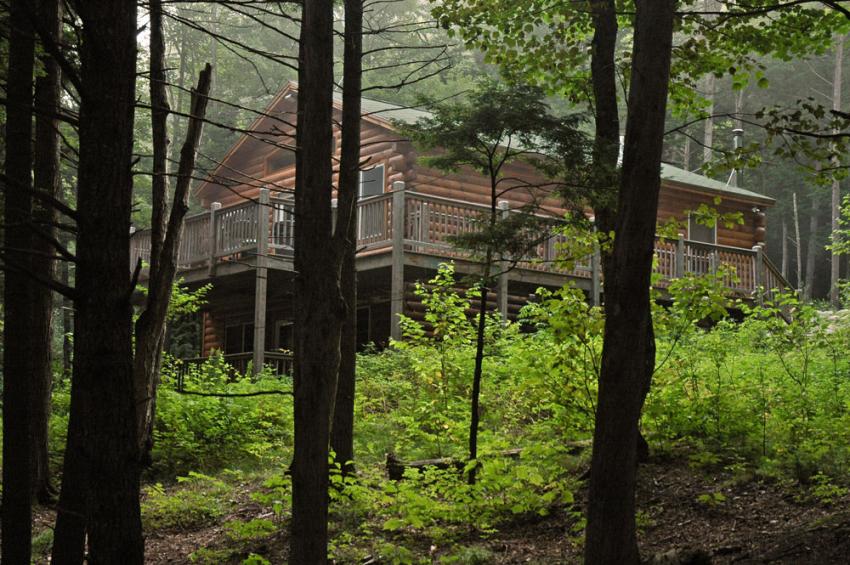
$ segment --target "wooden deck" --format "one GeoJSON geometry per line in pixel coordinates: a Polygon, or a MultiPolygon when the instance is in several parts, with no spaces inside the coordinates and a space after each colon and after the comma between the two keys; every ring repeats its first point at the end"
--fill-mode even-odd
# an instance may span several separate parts
{"type": "MultiPolygon", "coordinates": [[[[399,189],[392,192],[361,200],[358,204],[358,269],[409,264],[424,266],[445,260],[469,261],[469,254],[452,246],[450,236],[477,230],[489,212],[486,206],[399,189]],[[397,210],[404,210],[402,215],[393,214],[397,210]]],[[[267,192],[256,201],[249,200],[226,209],[214,204],[209,212],[186,217],[178,261],[180,274],[194,281],[233,271],[255,268],[261,263],[272,269],[292,270],[294,235],[294,197],[290,194],[270,198],[267,192]]],[[[760,287],[768,291],[789,286],[759,247],[747,249],[683,240],[658,239],[656,244],[657,270],[662,276],[662,282],[690,273],[703,274],[716,271],[720,265],[732,266],[737,276],[728,278],[728,286],[737,296],[752,297],[760,287]]],[[[517,263],[516,276],[539,274],[550,275],[549,280],[572,279],[585,282],[587,288],[598,287],[600,275],[599,261],[590,256],[568,269],[556,260],[558,248],[565,236],[554,233],[517,263]]],[[[132,265],[140,259],[147,262],[150,254],[150,230],[134,232],[131,238],[132,265]]],[[[509,214],[510,210],[502,207],[502,213],[509,214]]]]}

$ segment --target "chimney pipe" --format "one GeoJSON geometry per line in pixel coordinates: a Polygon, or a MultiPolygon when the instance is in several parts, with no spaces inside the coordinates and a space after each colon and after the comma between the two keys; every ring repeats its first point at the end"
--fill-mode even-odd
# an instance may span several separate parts
{"type": "MultiPolygon", "coordinates": [[[[733,146],[736,152],[742,147],[743,128],[738,127],[732,130],[733,136],[733,146]]],[[[737,169],[733,169],[730,181],[731,186],[738,187],[741,183],[742,171],[736,168],[737,169]]]]}

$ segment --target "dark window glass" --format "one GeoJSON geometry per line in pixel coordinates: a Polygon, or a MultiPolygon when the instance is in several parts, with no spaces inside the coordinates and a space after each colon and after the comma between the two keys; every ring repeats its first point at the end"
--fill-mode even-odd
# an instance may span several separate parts
{"type": "Polygon", "coordinates": [[[240,324],[235,326],[227,326],[225,329],[225,354],[233,354],[242,352],[243,332],[243,328],[240,324]]]}
{"type": "Polygon", "coordinates": [[[694,241],[713,244],[716,243],[716,223],[714,227],[709,227],[694,220],[694,218],[689,216],[689,235],[688,239],[694,241]]]}
{"type": "Polygon", "coordinates": [[[277,346],[278,348],[290,351],[294,350],[294,342],[293,323],[282,323],[278,325],[277,346]]]}
{"type": "Polygon", "coordinates": [[[383,194],[384,190],[384,165],[379,165],[370,169],[361,171],[360,174],[360,198],[364,198],[377,195],[383,194]]]}
{"type": "Polygon", "coordinates": [[[358,308],[356,314],[356,337],[358,350],[370,342],[370,307],[364,307],[358,308]]]}

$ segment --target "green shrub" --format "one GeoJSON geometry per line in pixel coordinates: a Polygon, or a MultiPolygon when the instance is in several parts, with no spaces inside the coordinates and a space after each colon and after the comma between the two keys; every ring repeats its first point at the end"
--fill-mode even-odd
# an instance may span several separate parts
{"type": "Polygon", "coordinates": [[[225,482],[209,476],[194,472],[185,477],[180,477],[175,488],[167,490],[160,484],[155,484],[145,488],[144,496],[141,507],[143,523],[146,531],[169,529],[191,529],[212,523],[223,515],[230,506],[228,499],[230,489],[225,482]]]}

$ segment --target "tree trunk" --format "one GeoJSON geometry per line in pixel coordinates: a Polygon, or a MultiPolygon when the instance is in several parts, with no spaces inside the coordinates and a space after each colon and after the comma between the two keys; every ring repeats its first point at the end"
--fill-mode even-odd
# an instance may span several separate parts
{"type": "MultiPolygon", "coordinates": [[[[129,258],[129,231],[132,202],[132,151],[135,92],[137,15],[134,0],[91,0],[80,13],[82,28],[78,187],[78,226],[72,410],[65,467],[72,472],[63,476],[62,492],[85,492],[84,515],[91,563],[142,564],[144,551],[139,504],[139,464],[137,447],[133,371],[131,286],[129,258]]],[[[55,538],[64,541],[54,549],[55,563],[70,563],[79,556],[82,540],[73,522],[63,522],[62,516],[80,509],[64,507],[61,498],[55,538]]]]}
{"type": "Polygon", "coordinates": [[[588,499],[588,518],[585,547],[585,562],[589,564],[636,564],[640,562],[635,533],[635,486],[639,419],[651,372],[648,367],[652,335],[649,289],[654,244],[662,149],[672,43],[672,32],[675,1],[637,1],[629,108],[614,246],[611,258],[611,278],[606,279],[606,320],[588,499]]]}
{"type": "MultiPolygon", "coordinates": [[[[46,285],[33,286],[33,349],[32,407],[33,427],[32,448],[33,482],[32,486],[34,498],[43,503],[49,503],[55,494],[50,482],[48,434],[52,380],[52,344],[53,300],[52,292],[46,285]]],[[[59,182],[59,158],[58,115],[60,106],[61,80],[59,65],[51,56],[43,56],[42,60],[43,74],[36,79],[35,96],[36,120],[35,124],[34,189],[55,198],[58,194],[59,182]]],[[[36,230],[43,236],[33,238],[34,254],[32,258],[32,269],[38,279],[51,280],[55,278],[55,265],[50,256],[56,253],[52,241],[56,240],[55,220],[57,216],[53,207],[40,201],[34,208],[33,215],[36,230]]],[[[40,0],[38,17],[41,27],[57,42],[61,32],[61,23],[58,0],[40,0]]]]}
{"type": "MultiPolygon", "coordinates": [[[[73,321],[73,301],[64,295],[61,299],[62,329],[62,363],[63,377],[70,377],[72,366],[72,357],[73,347],[72,343],[73,321]]],[[[71,288],[70,262],[66,261],[61,261],[59,265],[59,276],[60,282],[64,287],[71,288]]],[[[71,249],[71,244],[73,240],[72,234],[63,230],[59,235],[59,243],[66,249],[71,249]]]]}
{"type": "MultiPolygon", "coordinates": [[[[845,36],[841,35],[836,40],[833,79],[833,110],[840,111],[842,104],[843,60],[845,36]]],[[[831,200],[831,234],[838,239],[840,227],[841,201],[840,180],[834,179],[832,183],[831,200]]],[[[838,286],[840,275],[840,255],[834,251],[831,251],[830,289],[829,296],[832,308],[840,308],[840,303],[838,286]]],[[[840,166],[839,161],[835,159],[833,165],[840,166]]],[[[839,133],[836,129],[835,134],[839,133]]]]}
{"type": "Polygon", "coordinates": [[[809,223],[809,234],[807,244],[805,272],[805,281],[803,295],[804,300],[811,300],[813,295],[813,289],[815,282],[816,273],[815,266],[816,259],[821,247],[818,242],[818,236],[820,213],[820,195],[813,191],[811,197],[811,205],[809,223]]]}
{"type": "MultiPolygon", "coordinates": [[[[177,269],[178,254],[183,231],[183,221],[188,209],[189,190],[193,177],[196,155],[203,127],[212,75],[212,68],[208,64],[200,74],[197,88],[192,90],[189,121],[185,140],[181,150],[173,203],[158,256],[153,260],[145,309],[140,315],[136,323],[136,348],[134,362],[134,377],[137,414],[137,442],[142,463],[148,463],[153,440],[154,411],[166,325],[167,313],[177,269]]],[[[158,142],[162,144],[164,137],[160,137],[158,142]]],[[[163,158],[165,147],[161,147],[163,158]]]]}
{"type": "MultiPolygon", "coordinates": [[[[492,258],[492,252],[488,249],[484,267],[485,271],[480,288],[479,308],[476,332],[476,352],[474,364],[473,383],[471,394],[469,443],[469,455],[468,459],[470,463],[477,460],[478,455],[477,449],[478,443],[478,431],[480,416],[480,394],[483,369],[483,361],[485,340],[486,318],[489,277],[490,265],[492,258]]],[[[472,485],[476,483],[477,461],[469,470],[468,483],[472,485]]],[[[490,212],[495,216],[495,210],[490,212]]],[[[490,221],[492,228],[493,220],[490,221]]]]}
{"type": "Polygon", "coordinates": [[[32,280],[27,277],[32,271],[31,261],[32,233],[30,226],[32,219],[32,201],[31,192],[34,38],[30,23],[30,8],[27,0],[13,0],[9,7],[9,45],[6,81],[6,103],[4,240],[3,263],[5,268],[4,301],[3,404],[2,513],[0,520],[2,527],[2,562],[12,565],[30,563],[31,549],[31,495],[32,491],[31,458],[32,416],[29,408],[33,390],[33,331],[32,280]]]}
{"type": "Polygon", "coordinates": [[[781,236],[782,240],[781,247],[781,271],[782,277],[786,280],[788,280],[788,260],[789,256],[788,251],[788,245],[787,222],[784,216],[781,223],[781,236]]]}
{"type": "MultiPolygon", "coordinates": [[[[618,27],[615,8],[613,0],[605,0],[591,3],[594,28],[592,44],[591,71],[595,111],[595,134],[593,150],[594,207],[595,221],[599,232],[605,237],[613,230],[617,204],[616,194],[618,178],[617,168],[620,146],[619,111],[617,99],[616,67],[615,58],[618,27]]],[[[606,252],[602,255],[604,273],[608,267],[610,254],[606,252]]]]}
{"type": "Polygon", "coordinates": [[[327,563],[328,465],[330,430],[340,357],[340,330],[345,308],[339,289],[339,254],[332,243],[332,164],[333,2],[329,0],[314,0],[303,4],[300,45],[295,206],[295,292],[299,299],[294,303],[296,364],[294,390],[294,457],[292,465],[293,505],[291,548],[289,562],[294,565],[327,563]]]}
{"type": "Polygon", "coordinates": [[[796,275],[797,289],[798,293],[802,291],[803,284],[802,271],[802,260],[801,256],[802,252],[800,232],[799,214],[796,193],[792,193],[793,217],[794,221],[796,248],[796,275]]]}
{"type": "Polygon", "coordinates": [[[345,0],[345,32],[341,152],[340,161],[338,213],[335,239],[342,254],[340,285],[342,296],[346,309],[340,336],[340,360],[331,441],[332,447],[344,473],[353,472],[353,436],[356,369],[357,325],[357,280],[355,260],[357,236],[357,214],[356,205],[359,189],[360,137],[362,70],[362,34],[363,0],[345,0]]]}

